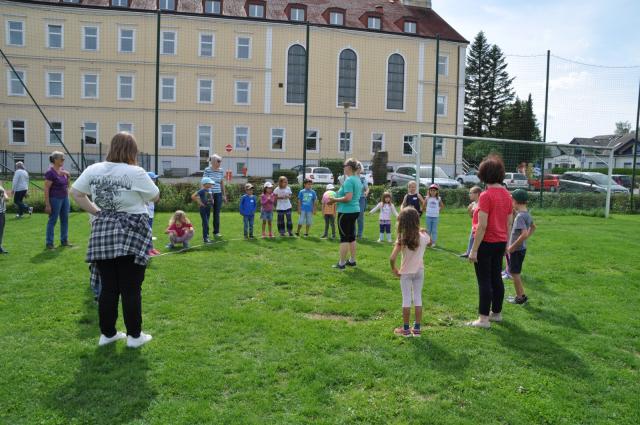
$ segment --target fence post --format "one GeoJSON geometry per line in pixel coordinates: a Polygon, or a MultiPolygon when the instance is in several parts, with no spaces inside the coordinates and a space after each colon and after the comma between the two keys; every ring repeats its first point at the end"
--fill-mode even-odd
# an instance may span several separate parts
{"type": "Polygon", "coordinates": [[[543,208],[544,175],[545,171],[544,162],[544,149],[546,148],[547,126],[548,104],[549,83],[550,57],[550,50],[547,50],[546,76],[545,91],[544,123],[543,128],[543,150],[541,171],[540,180],[540,207],[543,208]]]}
{"type": "MultiPolygon", "coordinates": [[[[440,40],[440,36],[438,33],[436,36],[436,46],[435,69],[435,76],[434,99],[434,117],[433,132],[437,133],[438,100],[439,78],[439,62],[440,40]]],[[[436,145],[436,138],[434,135],[433,139],[432,152],[432,161],[431,165],[432,167],[431,184],[434,184],[435,178],[435,167],[436,145]]],[[[416,173],[419,173],[419,170],[416,170],[416,173]]],[[[419,190],[419,184],[418,186],[418,192],[419,190]]],[[[419,179],[419,175],[417,178],[419,179]]]]}
{"type": "Polygon", "coordinates": [[[638,96],[636,123],[635,132],[633,146],[633,159],[632,172],[631,197],[630,201],[631,213],[635,212],[634,207],[634,195],[636,180],[635,181],[636,170],[637,154],[639,135],[640,107],[640,83],[639,81],[638,96]]]}

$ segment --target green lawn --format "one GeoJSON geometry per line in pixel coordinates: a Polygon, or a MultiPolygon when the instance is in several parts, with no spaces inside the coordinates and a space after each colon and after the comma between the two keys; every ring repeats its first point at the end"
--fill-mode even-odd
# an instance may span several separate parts
{"type": "MultiPolygon", "coordinates": [[[[453,255],[465,249],[470,219],[463,213],[448,211],[441,219],[439,249],[427,250],[424,297],[425,318],[422,338],[400,339],[391,333],[400,322],[400,286],[389,270],[390,245],[372,242],[377,235],[377,217],[367,217],[367,240],[359,245],[358,267],[342,272],[331,269],[339,244],[314,238],[243,241],[240,216],[229,213],[222,216],[224,242],[154,259],[143,287],[143,328],[155,338],[140,350],[128,350],[122,342],[98,349],[97,312],[88,285],[87,265],[83,262],[89,227],[86,214],[72,214],[70,238],[76,247],[44,252],[45,215],[16,220],[8,213],[4,247],[11,253],[0,258],[0,424],[283,424],[319,423],[414,424],[636,424],[640,423],[640,303],[640,216],[614,216],[610,219],[535,214],[538,229],[529,248],[524,274],[530,304],[523,306],[505,305],[505,322],[487,330],[466,328],[464,322],[476,317],[477,289],[471,265],[453,255]]],[[[166,242],[161,232],[169,215],[160,213],[155,228],[160,248],[166,242]]],[[[320,216],[311,233],[320,235],[320,216]]],[[[200,221],[192,214],[198,234],[200,221]]],[[[507,281],[507,295],[515,292],[507,281]]]]}

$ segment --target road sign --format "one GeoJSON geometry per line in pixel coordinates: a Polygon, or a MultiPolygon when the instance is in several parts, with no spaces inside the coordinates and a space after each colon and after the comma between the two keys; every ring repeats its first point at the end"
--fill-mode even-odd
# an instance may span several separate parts
{"type": "Polygon", "coordinates": [[[225,147],[226,152],[228,152],[228,153],[232,151],[233,148],[231,144],[227,144],[225,147]]]}

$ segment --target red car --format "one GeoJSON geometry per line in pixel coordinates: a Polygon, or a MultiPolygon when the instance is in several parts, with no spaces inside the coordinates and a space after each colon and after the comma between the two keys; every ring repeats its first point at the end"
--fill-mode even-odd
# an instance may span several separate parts
{"type": "MultiPolygon", "coordinates": [[[[544,190],[547,191],[556,192],[558,189],[560,183],[559,182],[560,174],[546,174],[544,177],[544,190]]],[[[529,189],[533,191],[536,190],[540,191],[540,178],[534,179],[529,179],[529,189]]]]}

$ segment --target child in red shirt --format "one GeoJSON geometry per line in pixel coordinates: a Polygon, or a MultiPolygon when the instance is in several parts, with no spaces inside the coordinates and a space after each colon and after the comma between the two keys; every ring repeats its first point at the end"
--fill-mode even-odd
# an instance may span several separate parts
{"type": "Polygon", "coordinates": [[[172,250],[177,243],[182,243],[185,250],[189,248],[189,242],[194,235],[194,228],[183,210],[177,210],[173,215],[169,222],[169,226],[166,231],[169,236],[170,243],[165,247],[172,250]]]}

